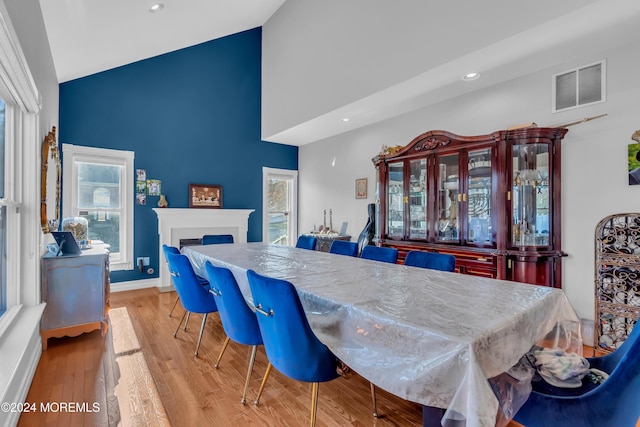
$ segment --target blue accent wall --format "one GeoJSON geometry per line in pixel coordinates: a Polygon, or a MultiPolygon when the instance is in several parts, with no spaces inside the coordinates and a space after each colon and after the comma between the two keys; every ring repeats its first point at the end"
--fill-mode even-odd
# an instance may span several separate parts
{"type": "MultiPolygon", "coordinates": [[[[256,209],[249,217],[248,241],[262,241],[262,166],[298,170],[298,147],[261,141],[261,27],[243,32],[64,83],[60,84],[60,142],[76,145],[135,151],[135,168],[146,169],[147,179],[159,179],[170,208],[188,207],[188,187],[190,183],[216,184],[223,186],[223,208],[256,209]]],[[[147,196],[147,205],[134,205],[134,257],[149,256],[156,272],[153,276],[133,270],[111,272],[111,280],[115,282],[156,277],[160,261],[158,251],[157,218],[152,209],[157,206],[158,196],[147,196]]]]}

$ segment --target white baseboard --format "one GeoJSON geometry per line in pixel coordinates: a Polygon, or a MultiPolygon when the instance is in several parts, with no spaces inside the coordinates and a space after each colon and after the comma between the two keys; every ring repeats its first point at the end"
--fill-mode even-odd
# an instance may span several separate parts
{"type": "Polygon", "coordinates": [[[158,277],[154,279],[148,279],[129,281],[113,283],[110,284],[110,288],[111,292],[116,292],[132,290],[141,289],[160,286],[160,281],[158,277]]]}

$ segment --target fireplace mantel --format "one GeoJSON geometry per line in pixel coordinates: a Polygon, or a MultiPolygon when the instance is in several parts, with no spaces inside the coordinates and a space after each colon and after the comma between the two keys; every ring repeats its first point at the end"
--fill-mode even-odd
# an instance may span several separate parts
{"type": "Polygon", "coordinates": [[[248,217],[255,210],[251,209],[204,209],[182,208],[152,208],[158,218],[159,254],[160,266],[159,270],[160,282],[160,290],[165,291],[173,289],[171,283],[168,270],[162,251],[162,244],[178,247],[181,239],[200,238],[205,234],[233,234],[235,242],[241,243],[247,241],[248,223],[248,217]]]}

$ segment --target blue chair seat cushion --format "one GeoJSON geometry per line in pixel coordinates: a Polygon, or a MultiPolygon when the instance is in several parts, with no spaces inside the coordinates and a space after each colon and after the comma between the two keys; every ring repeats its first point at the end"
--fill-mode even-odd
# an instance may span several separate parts
{"type": "Polygon", "coordinates": [[[563,388],[554,386],[548,383],[540,376],[536,373],[532,380],[532,391],[546,395],[557,396],[580,396],[596,388],[600,385],[591,381],[589,374],[582,379],[582,384],[580,387],[572,388],[563,388]]]}

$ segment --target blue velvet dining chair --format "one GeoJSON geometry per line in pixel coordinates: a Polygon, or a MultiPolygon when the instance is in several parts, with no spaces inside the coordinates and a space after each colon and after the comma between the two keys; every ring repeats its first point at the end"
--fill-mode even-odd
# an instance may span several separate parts
{"type": "Polygon", "coordinates": [[[341,240],[334,240],[331,245],[329,251],[330,253],[344,255],[348,256],[357,257],[358,253],[358,247],[357,242],[353,242],[341,240]]]}
{"type": "MultiPolygon", "coordinates": [[[[255,402],[257,406],[268,377],[273,366],[284,375],[295,380],[312,383],[311,418],[311,426],[315,425],[316,419],[319,382],[326,382],[337,378],[338,358],[313,334],[295,287],[288,281],[264,276],[248,269],[247,274],[259,325],[269,363],[255,402]]],[[[375,394],[372,394],[374,403],[374,415],[378,416],[375,406],[375,394]]],[[[372,393],[375,389],[371,383],[372,393]]]]}
{"type": "MultiPolygon", "coordinates": [[[[168,264],[167,255],[168,253],[175,254],[181,254],[178,248],[164,244],[162,247],[165,260],[168,264]]],[[[202,276],[197,276],[198,280],[200,284],[208,289],[209,287],[209,283],[207,279],[200,277],[202,276]]],[[[174,310],[176,306],[180,299],[179,296],[177,296],[168,317],[171,317],[174,310]]],[[[186,329],[189,318],[189,316],[187,313],[187,317],[185,323],[185,331],[186,329]]]]}
{"type": "Polygon", "coordinates": [[[203,319],[194,355],[197,357],[205,325],[208,314],[218,311],[213,294],[209,293],[207,289],[200,284],[189,259],[185,255],[179,254],[167,254],[167,258],[169,266],[169,270],[181,302],[185,311],[174,333],[175,338],[182,322],[188,313],[198,313],[203,314],[203,319]]]}
{"type": "Polygon", "coordinates": [[[360,256],[361,258],[366,259],[383,262],[396,264],[398,256],[398,251],[396,248],[386,247],[380,247],[369,245],[364,247],[360,256]]]}
{"type": "Polygon", "coordinates": [[[204,266],[211,285],[210,291],[214,296],[226,337],[222,348],[214,367],[217,369],[230,340],[243,345],[252,346],[251,354],[246,378],[244,391],[241,402],[245,404],[258,345],[262,346],[263,342],[256,315],[247,304],[230,269],[213,266],[208,260],[204,266]]]}
{"type": "Polygon", "coordinates": [[[317,242],[317,238],[312,236],[300,235],[302,236],[299,236],[295,246],[297,248],[299,248],[311,250],[315,250],[316,248],[317,242]]]}
{"type": "Polygon", "coordinates": [[[406,256],[404,261],[404,265],[430,269],[452,272],[455,270],[456,258],[452,255],[433,252],[419,251],[409,251],[406,256]]]}
{"type": "Polygon", "coordinates": [[[533,390],[527,401],[514,417],[516,421],[528,427],[554,427],[558,426],[585,427],[613,427],[624,426],[635,427],[640,417],[640,327],[637,322],[631,333],[621,346],[610,354],[601,357],[587,358],[592,368],[600,369],[610,375],[602,384],[593,384],[585,377],[582,381],[582,386],[570,389],[554,387],[542,381],[532,382],[533,390]]]}
{"type": "Polygon", "coordinates": [[[229,234],[222,234],[220,235],[204,235],[201,240],[201,245],[219,244],[234,243],[234,239],[233,235],[229,234]]]}

